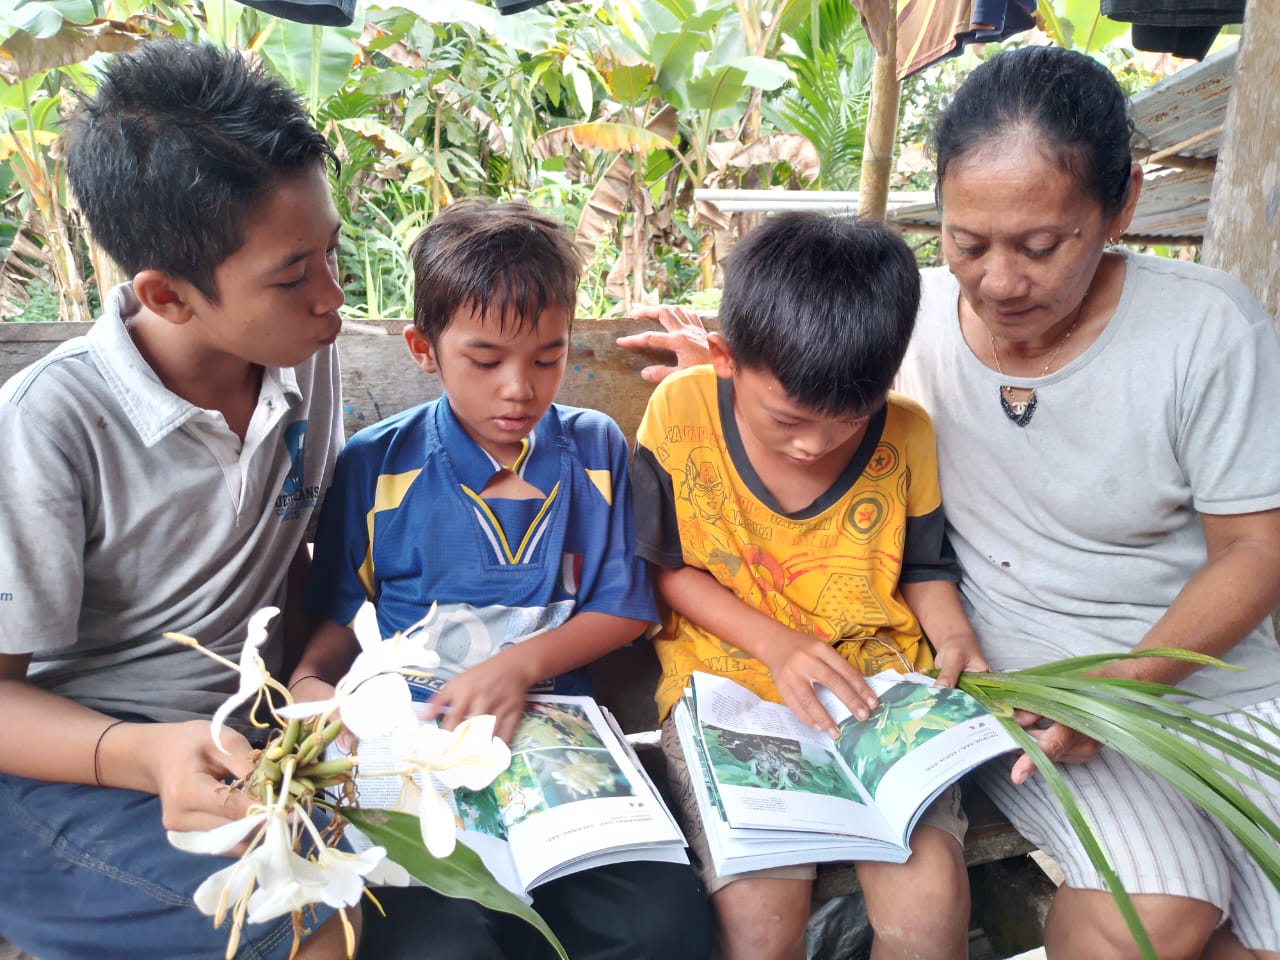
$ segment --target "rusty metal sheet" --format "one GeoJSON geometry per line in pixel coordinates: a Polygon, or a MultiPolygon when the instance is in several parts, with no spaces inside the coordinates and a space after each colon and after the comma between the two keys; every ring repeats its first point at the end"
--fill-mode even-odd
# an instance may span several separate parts
{"type": "Polygon", "coordinates": [[[1237,44],[1225,49],[1201,62],[1178,71],[1131,99],[1131,115],[1136,131],[1134,146],[1155,153],[1189,141],[1195,142],[1177,152],[1179,156],[1203,159],[1217,156],[1221,141],[1221,128],[1224,123],[1236,64],[1237,44]]]}

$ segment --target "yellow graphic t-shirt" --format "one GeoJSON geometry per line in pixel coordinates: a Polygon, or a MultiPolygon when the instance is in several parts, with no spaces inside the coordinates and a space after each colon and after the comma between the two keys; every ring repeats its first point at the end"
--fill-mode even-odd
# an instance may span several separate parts
{"type": "MultiPolygon", "coordinates": [[[[733,414],[732,381],[718,379],[710,366],[701,366],[673,374],[656,387],[640,427],[633,469],[637,550],[646,560],[668,569],[688,565],[706,570],[746,603],[794,629],[829,642],[866,675],[890,668],[928,669],[933,659],[919,624],[900,594],[899,583],[940,579],[959,580],[959,571],[945,537],[932,424],[921,406],[892,392],[884,409],[872,417],[862,443],[833,487],[802,511],[784,513],[750,467],[733,414]]],[[[727,638],[716,637],[674,611],[666,611],[655,645],[663,671],[656,697],[660,716],[664,718],[696,670],[727,676],[766,699],[781,700],[766,667],[727,638]]]]}

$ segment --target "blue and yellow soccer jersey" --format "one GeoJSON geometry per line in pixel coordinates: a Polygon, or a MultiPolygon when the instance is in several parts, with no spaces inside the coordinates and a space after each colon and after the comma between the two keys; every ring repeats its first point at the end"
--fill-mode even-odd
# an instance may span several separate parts
{"type": "MultiPolygon", "coordinates": [[[[672,375],[655,389],[640,427],[634,465],[638,553],[666,569],[687,565],[707,570],[745,603],[798,631],[828,642],[865,674],[907,666],[920,670],[933,664],[918,621],[901,596],[899,583],[937,579],[958,580],[959,570],[945,536],[932,425],[922,407],[892,392],[885,407],[870,419],[864,439],[830,490],[799,512],[785,513],[761,482],[745,453],[734,416],[732,384],[705,365],[672,375]]],[[[766,666],[725,638],[716,637],[679,614],[669,611],[655,645],[663,670],[656,697],[662,717],[679,698],[693,670],[728,676],[767,699],[780,700],[766,666]]]]}
{"type": "MultiPolygon", "coordinates": [[[[611,419],[596,411],[553,405],[525,441],[514,471],[545,497],[530,499],[483,499],[479,494],[501,466],[469,437],[443,398],[397,415],[355,434],[341,454],[320,520],[306,604],[310,613],[348,625],[366,599],[374,602],[383,637],[417,624],[435,602],[438,606],[429,634],[442,662],[431,682],[434,687],[520,640],[563,624],[571,615],[588,611],[647,621],[658,619],[646,567],[635,555],[626,440],[611,419]]],[[[537,689],[568,693],[588,692],[581,670],[537,689]]]]}

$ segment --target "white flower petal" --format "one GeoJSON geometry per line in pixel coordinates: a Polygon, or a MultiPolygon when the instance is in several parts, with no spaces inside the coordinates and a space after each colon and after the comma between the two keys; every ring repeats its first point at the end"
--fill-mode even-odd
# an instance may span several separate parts
{"type": "Polygon", "coordinates": [[[421,790],[418,813],[422,838],[429,853],[438,858],[448,857],[453,851],[456,844],[456,825],[452,809],[434,789],[428,787],[421,790]]]}
{"type": "Polygon", "coordinates": [[[475,790],[485,787],[510,764],[510,749],[503,741],[493,736],[495,717],[486,715],[469,718],[452,731],[445,731],[430,725],[424,725],[417,731],[416,742],[411,762],[431,772],[450,788],[464,787],[475,790]]]}
{"type": "Polygon", "coordinates": [[[404,867],[389,858],[385,857],[365,875],[367,882],[374,885],[393,886],[409,886],[412,882],[412,876],[404,867]]]}
{"type": "Polygon", "coordinates": [[[239,668],[240,677],[237,692],[229,698],[216,710],[211,722],[211,736],[216,747],[223,753],[230,753],[221,743],[221,731],[231,713],[240,706],[255,696],[266,683],[269,675],[264,662],[258,652],[258,648],[264,643],[269,635],[268,624],[279,612],[277,607],[263,607],[250,618],[246,639],[241,649],[239,668]]]}
{"type": "Polygon", "coordinates": [[[278,715],[286,719],[306,719],[329,712],[339,707],[340,701],[337,697],[319,701],[297,702],[283,706],[276,711],[278,715]]]}
{"type": "Polygon", "coordinates": [[[228,905],[235,902],[252,886],[256,879],[256,863],[247,857],[233,863],[209,876],[197,889],[193,897],[194,903],[202,913],[215,918],[215,923],[219,925],[228,905]]]}
{"type": "Polygon", "coordinates": [[[269,635],[269,624],[279,612],[278,607],[268,606],[260,609],[249,619],[246,641],[246,646],[256,650],[264,644],[269,635]]]}
{"type": "Polygon", "coordinates": [[[360,740],[381,739],[403,728],[418,725],[409,686],[402,675],[385,673],[371,677],[345,697],[339,712],[345,725],[360,740]]]}
{"type": "Polygon", "coordinates": [[[259,826],[267,816],[267,812],[260,812],[226,823],[207,831],[168,831],[167,835],[170,843],[176,848],[190,853],[209,854],[223,854],[247,838],[253,830],[259,826]]]}

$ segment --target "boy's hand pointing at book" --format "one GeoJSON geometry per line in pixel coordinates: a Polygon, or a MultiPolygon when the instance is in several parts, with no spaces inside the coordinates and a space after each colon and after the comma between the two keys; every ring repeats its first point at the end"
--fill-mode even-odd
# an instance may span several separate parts
{"type": "Polygon", "coordinates": [[[814,691],[814,684],[821,684],[838,697],[859,720],[865,719],[878,704],[878,700],[859,671],[831,646],[816,639],[779,625],[780,632],[772,643],[770,655],[761,658],[769,668],[776,686],[784,701],[804,723],[833,737],[838,736],[838,730],[833,719],[822,706],[814,691]]]}

